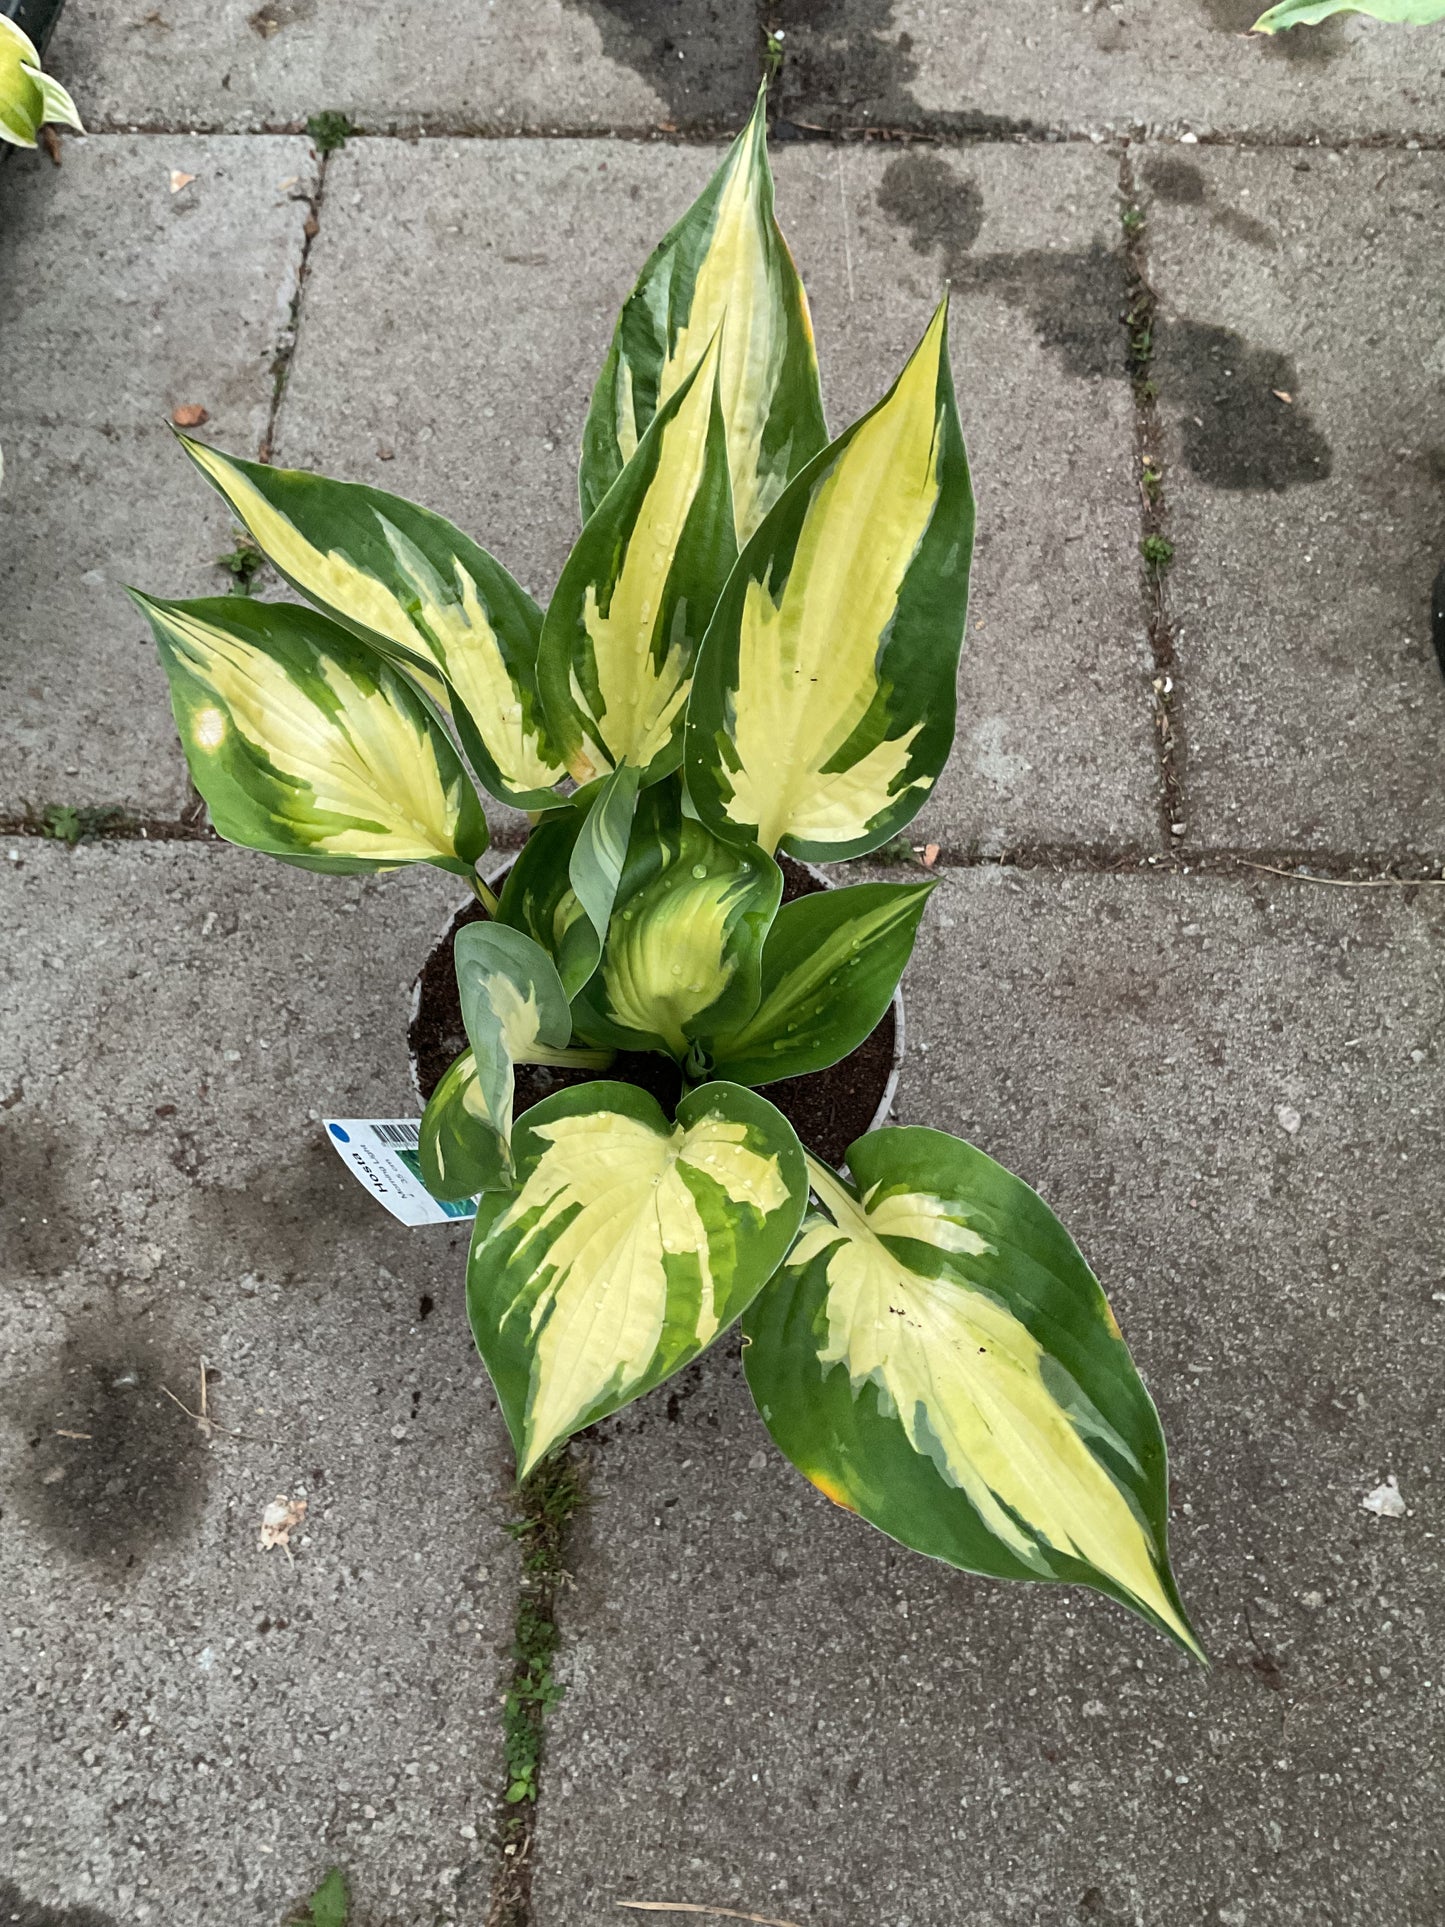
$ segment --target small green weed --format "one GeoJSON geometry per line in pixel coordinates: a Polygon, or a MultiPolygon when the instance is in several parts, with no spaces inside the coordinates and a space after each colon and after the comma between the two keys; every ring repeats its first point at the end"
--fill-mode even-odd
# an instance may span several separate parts
{"type": "Polygon", "coordinates": [[[1158,501],[1162,490],[1163,472],[1146,459],[1143,465],[1141,480],[1141,486],[1146,500],[1152,504],[1158,501]]]}
{"type": "Polygon", "coordinates": [[[1152,574],[1158,575],[1164,573],[1171,566],[1174,556],[1174,545],[1166,538],[1156,533],[1150,533],[1141,540],[1140,551],[1147,567],[1152,574]]]}
{"type": "Polygon", "coordinates": [[[871,861],[878,864],[896,867],[925,868],[918,853],[905,835],[899,834],[879,846],[872,854],[871,861]]]}
{"type": "Polygon", "coordinates": [[[784,56],[783,31],[779,29],[765,29],[765,48],[763,60],[763,72],[765,81],[770,87],[776,79],[782,68],[784,56]]]}
{"type": "Polygon", "coordinates": [[[236,590],[240,595],[250,597],[256,595],[256,580],[266,565],[266,558],[254,541],[243,530],[236,530],[237,545],[232,551],[221,554],[216,559],[215,566],[228,572],[232,576],[236,590]]]}
{"type": "Polygon", "coordinates": [[[354,127],[345,113],[334,110],[325,110],[309,117],[306,123],[306,131],[320,155],[327,156],[343,147],[354,132],[354,127]]]}
{"type": "Polygon", "coordinates": [[[1133,205],[1126,205],[1121,212],[1121,225],[1127,237],[1138,233],[1145,226],[1145,215],[1141,209],[1133,205]]]}
{"type": "Polygon", "coordinates": [[[300,1911],[291,1916],[285,1927],[347,1927],[349,1904],[345,1880],[339,1868],[331,1867],[325,1878],[300,1911]]]}
{"type": "Polygon", "coordinates": [[[125,811],[115,806],[78,806],[54,804],[45,807],[38,819],[38,830],[43,837],[62,842],[71,847],[86,839],[99,835],[125,817],[125,811]]]}

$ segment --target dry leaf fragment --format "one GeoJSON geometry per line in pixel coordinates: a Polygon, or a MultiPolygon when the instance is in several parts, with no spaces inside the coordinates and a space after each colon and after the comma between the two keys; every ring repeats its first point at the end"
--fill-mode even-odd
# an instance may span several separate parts
{"type": "Polygon", "coordinates": [[[197,177],[195,174],[172,169],[169,176],[170,190],[173,195],[195,181],[197,177]]]}
{"type": "Polygon", "coordinates": [[[932,867],[936,864],[940,851],[940,846],[935,843],[927,843],[924,848],[922,857],[923,867],[932,867]]]}
{"type": "Polygon", "coordinates": [[[173,409],[172,420],[176,426],[184,428],[194,428],[204,425],[209,419],[208,410],[201,404],[182,404],[173,409]]]}
{"type": "Polygon", "coordinates": [[[1293,400],[1292,394],[1287,391],[1280,389],[1270,391],[1285,404],[1292,404],[1293,400]]]}
{"type": "Polygon", "coordinates": [[[280,1545],[290,1557],[290,1533],[303,1523],[309,1504],[305,1499],[291,1499],[284,1495],[278,1495],[264,1508],[258,1548],[265,1550],[280,1545]]]}

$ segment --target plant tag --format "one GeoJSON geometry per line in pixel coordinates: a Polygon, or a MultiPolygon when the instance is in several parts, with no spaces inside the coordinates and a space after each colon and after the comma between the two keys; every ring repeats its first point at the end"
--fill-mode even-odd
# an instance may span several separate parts
{"type": "Polygon", "coordinates": [[[400,1222],[413,1226],[475,1218],[476,1200],[443,1203],[433,1198],[423,1182],[419,1158],[419,1119],[323,1119],[328,1139],[357,1180],[400,1222]]]}

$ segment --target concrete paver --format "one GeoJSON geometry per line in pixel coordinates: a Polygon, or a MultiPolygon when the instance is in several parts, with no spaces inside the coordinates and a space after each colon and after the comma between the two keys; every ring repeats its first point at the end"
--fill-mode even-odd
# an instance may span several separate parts
{"type": "Polygon", "coordinates": [[[431,932],[455,902],[456,884],[434,872],[366,882],[313,877],[219,846],[84,845],[73,854],[25,839],[0,845],[5,951],[0,1077],[4,1271],[0,1284],[0,1554],[0,1894],[38,1922],[47,1907],[83,1907],[85,1927],[224,1921],[227,1927],[275,1927],[334,1860],[347,1870],[367,1921],[414,1927],[480,1919],[493,1875],[488,1842],[500,1772],[498,1684],[514,1615],[515,1553],[502,1528],[511,1463],[505,1433],[466,1329],[462,1292],[467,1227],[405,1230],[365,1196],[323,1141],[314,1114],[413,1114],[405,1051],[406,990],[431,932]],[[261,1511],[278,1493],[309,1500],[291,1552],[258,1550],[261,1511]],[[207,1442],[160,1388],[197,1409],[202,1358],[210,1365],[209,1412],[227,1430],[207,1442]]]}
{"type": "Polygon", "coordinates": [[[144,624],[122,593],[127,582],[168,594],[221,594],[229,585],[214,559],[234,547],[233,520],[190,469],[165,425],[176,406],[197,403],[210,412],[205,432],[226,446],[255,453],[265,431],[274,383],[271,365],[289,322],[315,165],[305,140],[119,136],[67,142],[58,172],[43,156],[20,155],[0,173],[0,329],[9,375],[0,415],[7,474],[0,500],[0,812],[51,803],[121,806],[173,818],[190,794],[160,670],[144,624]],[[173,191],[172,179],[184,173],[195,179],[173,191]]]}
{"type": "Polygon", "coordinates": [[[1427,29],[1404,31],[1354,16],[1267,39],[1247,32],[1263,8],[1252,0],[1035,0],[1025,9],[1004,0],[885,0],[775,0],[771,18],[786,29],[780,112],[805,125],[1038,135],[1049,129],[1107,134],[1149,130],[1301,138],[1438,136],[1445,128],[1445,36],[1427,29]]]}
{"type": "Polygon", "coordinates": [[[147,13],[127,0],[70,0],[52,46],[51,65],[67,80],[88,123],[200,125],[230,130],[298,122],[323,109],[339,110],[370,131],[442,128],[485,131],[632,129],[730,124],[746,113],[757,85],[759,40],[749,0],[503,0],[404,0],[385,8],[359,8],[347,0],[173,0],[147,13]]]}
{"type": "Polygon", "coordinates": [[[1095,1262],[1161,1410],[1172,1447],[1175,1568],[1215,1665],[1206,1674],[1104,1600],[1071,1590],[996,1586],[923,1561],[830,1506],[779,1459],[750,1407],[735,1359],[717,1357],[599,1430],[563,1619],[568,1692],[552,1724],[533,1893],[536,1927],[603,1927],[623,1898],[709,1903],[826,1927],[1153,1927],[1430,1927],[1445,1903],[1437,1813],[1445,1742],[1445,1647],[1438,1608],[1444,1523],[1436,1391],[1445,1354],[1437,1227],[1443,1206],[1439,959],[1445,904],[1287,883],[973,872],[948,875],[931,908],[910,977],[909,1053],[898,1114],[968,1135],[1042,1188],[1095,1262]],[[1401,1520],[1371,1517],[1360,1499],[1393,1472],[1410,1508],[1401,1520]]]}
{"type": "Polygon", "coordinates": [[[1147,254],[1160,305],[1154,372],[1170,450],[1165,485],[1177,557],[1169,592],[1178,633],[1191,834],[1210,844],[1433,856],[1445,849],[1445,690],[1429,639],[1430,585],[1442,562],[1440,486],[1445,464],[1436,403],[1445,364],[1436,267],[1445,236],[1445,163],[1438,154],[1154,150],[1138,169],[1148,208],[1147,254]]]}
{"type": "MultiPolygon", "coordinates": [[[[1131,409],[1119,316],[1124,294],[1113,161],[1091,150],[994,147],[947,159],[793,147],[778,154],[779,212],[812,293],[829,419],[838,429],[877,399],[920,334],[946,275],[952,275],[954,353],[963,419],[979,481],[980,539],[961,693],[959,748],[917,833],[996,846],[1035,839],[1129,843],[1153,838],[1156,777],[1149,732],[1131,409]]],[[[389,487],[453,516],[545,601],[577,529],[575,466],[582,421],[617,308],[649,249],[704,184],[716,151],[591,142],[434,142],[352,142],[332,163],[322,227],[311,257],[300,340],[280,416],[277,459],[389,487]]]]}

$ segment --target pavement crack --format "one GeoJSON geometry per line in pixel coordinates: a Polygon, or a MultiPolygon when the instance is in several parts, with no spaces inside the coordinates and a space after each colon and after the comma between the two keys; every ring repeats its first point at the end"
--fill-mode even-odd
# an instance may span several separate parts
{"type": "Polygon", "coordinates": [[[546,1760],[545,1729],[547,1716],[564,1694],[552,1671],[560,1640],[557,1612],[559,1593],[568,1580],[566,1564],[572,1519],[585,1501],[582,1460],[577,1446],[565,1446],[545,1460],[516,1491],[516,1517],[507,1529],[518,1546],[521,1568],[513,1642],[503,1701],[504,1782],[498,1797],[494,1836],[497,1854],[486,1927],[533,1927],[532,1894],[536,1818],[546,1760]]]}
{"type": "Polygon", "coordinates": [[[1169,537],[1162,424],[1158,407],[1154,365],[1157,299],[1148,275],[1145,211],[1140,203],[1131,154],[1127,146],[1121,153],[1119,171],[1120,216],[1128,278],[1125,313],[1128,365],[1133,395],[1143,597],[1152,663],[1150,687],[1159,775],[1158,807],[1163,848],[1176,848],[1188,831],[1184,779],[1186,747],[1182,724],[1175,633],[1170,611],[1167,583],[1175,552],[1169,537]]]}
{"type": "Polygon", "coordinates": [[[309,197],[309,209],[303,230],[303,242],[288,319],[272,362],[273,385],[266,428],[259,447],[258,460],[269,464],[272,460],[280,413],[298,343],[313,246],[319,232],[328,176],[334,149],[318,143],[318,166],[315,192],[309,197]]]}

